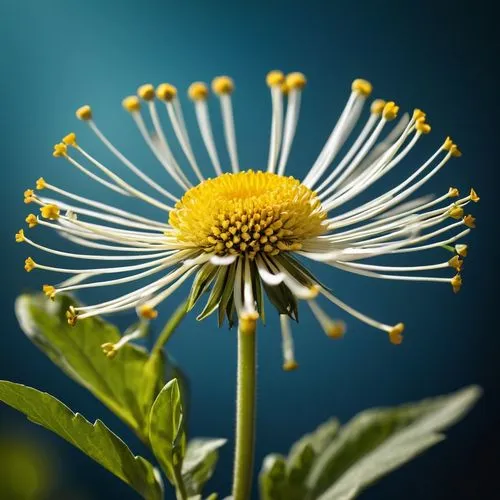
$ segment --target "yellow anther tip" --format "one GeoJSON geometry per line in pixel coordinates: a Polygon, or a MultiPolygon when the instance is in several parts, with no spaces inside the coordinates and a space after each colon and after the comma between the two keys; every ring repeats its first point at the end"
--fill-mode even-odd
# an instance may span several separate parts
{"type": "Polygon", "coordinates": [[[53,156],[56,157],[63,157],[67,156],[67,146],[62,141],[61,143],[55,144],[53,148],[53,156]]]}
{"type": "Polygon", "coordinates": [[[152,84],[144,84],[137,89],[137,93],[140,98],[146,101],[150,101],[154,99],[155,97],[155,90],[152,84]]]}
{"type": "Polygon", "coordinates": [[[286,85],[289,90],[294,89],[301,90],[307,85],[307,80],[304,74],[299,72],[294,72],[287,75],[285,81],[286,85]]]}
{"type": "Polygon", "coordinates": [[[75,326],[77,322],[78,318],[78,314],[75,310],[73,306],[70,306],[65,315],[68,323],[71,326],[75,326]]]}
{"type": "Polygon", "coordinates": [[[476,227],[475,223],[476,219],[472,215],[468,214],[470,215],[465,216],[463,220],[464,224],[468,227],[470,228],[474,228],[476,227]]]}
{"type": "Polygon", "coordinates": [[[368,97],[372,92],[373,88],[372,84],[368,81],[364,79],[355,79],[352,83],[351,88],[353,92],[356,92],[363,96],[368,97]]]}
{"type": "Polygon", "coordinates": [[[188,91],[188,95],[191,100],[195,101],[206,100],[209,94],[209,90],[206,84],[202,82],[194,82],[189,86],[188,91]]]}
{"type": "Polygon", "coordinates": [[[25,260],[25,264],[24,268],[26,272],[30,272],[37,266],[31,257],[29,257],[25,260]]]}
{"type": "Polygon", "coordinates": [[[144,318],[147,319],[151,320],[156,319],[158,315],[158,311],[153,308],[150,306],[146,305],[142,305],[138,310],[139,315],[144,318]]]}
{"type": "Polygon", "coordinates": [[[460,157],[462,156],[462,152],[461,152],[456,144],[453,144],[450,150],[452,157],[460,157]]]}
{"type": "Polygon", "coordinates": [[[62,140],[63,143],[68,146],[76,146],[76,134],[72,132],[72,133],[67,134],[62,140]]]}
{"type": "Polygon", "coordinates": [[[426,113],[421,110],[417,108],[413,110],[413,117],[412,115],[413,120],[417,121],[421,119],[424,119],[424,121],[426,117],[426,113]]]}
{"type": "Polygon", "coordinates": [[[460,274],[456,274],[450,281],[454,293],[458,293],[460,290],[462,286],[463,282],[460,274]]]}
{"type": "Polygon", "coordinates": [[[340,321],[333,321],[329,327],[328,327],[326,332],[327,336],[333,339],[339,339],[343,337],[346,331],[346,326],[344,322],[340,321]]]}
{"type": "Polygon", "coordinates": [[[425,118],[421,117],[416,122],[416,123],[415,127],[417,131],[423,134],[427,134],[431,132],[431,127],[429,124],[425,122],[425,118]]]}
{"type": "Polygon", "coordinates": [[[475,202],[476,203],[480,201],[480,198],[476,192],[473,188],[471,188],[470,193],[470,197],[471,201],[475,202]]]}
{"type": "Polygon", "coordinates": [[[45,295],[52,300],[56,299],[55,298],[55,294],[56,290],[55,287],[47,284],[46,284],[44,285],[43,285],[42,289],[45,295]]]}
{"type": "Polygon", "coordinates": [[[29,227],[29,228],[33,228],[34,227],[38,224],[38,220],[36,216],[33,214],[29,214],[26,218],[25,220],[29,227]]]}
{"type": "Polygon", "coordinates": [[[315,284],[309,288],[310,299],[314,298],[318,296],[320,292],[320,288],[319,285],[315,284]]]}
{"type": "Polygon", "coordinates": [[[453,187],[450,187],[448,193],[448,197],[458,197],[459,195],[460,194],[458,189],[453,187]]]}
{"type": "Polygon", "coordinates": [[[402,323],[397,323],[389,332],[389,338],[391,343],[395,345],[397,345],[401,344],[403,340],[403,336],[402,334],[406,326],[402,323]]]}
{"type": "Polygon", "coordinates": [[[75,114],[78,119],[83,121],[87,121],[92,119],[92,110],[90,106],[88,105],[84,105],[76,110],[75,114]]]}
{"type": "Polygon", "coordinates": [[[46,183],[43,177],[40,177],[36,182],[36,189],[38,190],[42,190],[46,188],[46,183]]]}
{"type": "Polygon", "coordinates": [[[464,213],[463,208],[459,206],[455,206],[451,208],[449,212],[449,216],[457,220],[462,218],[464,213]]]}
{"type": "Polygon", "coordinates": [[[172,85],[168,83],[162,83],[157,87],[156,91],[156,95],[158,99],[168,102],[173,100],[176,97],[177,93],[177,88],[172,85]]]}
{"type": "Polygon", "coordinates": [[[25,240],[24,230],[22,229],[20,229],[15,235],[15,241],[18,243],[24,242],[25,240]]]}
{"type": "Polygon", "coordinates": [[[40,210],[42,217],[47,219],[54,220],[58,219],[60,215],[60,210],[58,206],[54,204],[50,204],[44,206],[40,208],[40,210]]]}
{"type": "Polygon", "coordinates": [[[268,73],[266,77],[266,83],[269,87],[278,86],[282,86],[285,81],[285,76],[282,71],[277,70],[273,70],[268,73]]]}
{"type": "Polygon", "coordinates": [[[138,112],[140,109],[140,102],[137,96],[129,96],[122,100],[122,105],[125,110],[132,113],[134,112],[138,112]]]}
{"type": "Polygon", "coordinates": [[[463,258],[467,256],[468,250],[468,245],[464,244],[458,244],[456,245],[455,246],[455,250],[457,254],[463,258]]]}
{"type": "Polygon", "coordinates": [[[294,360],[289,360],[283,363],[283,370],[286,371],[292,371],[296,370],[299,366],[297,362],[294,360]]]}
{"type": "Polygon", "coordinates": [[[108,342],[101,345],[101,349],[108,359],[114,359],[118,353],[118,349],[116,348],[115,344],[108,342]]]}
{"type": "Polygon", "coordinates": [[[234,88],[234,82],[230,77],[226,76],[219,76],[214,78],[212,82],[212,89],[214,93],[218,95],[229,94],[233,92],[234,88]]]}
{"type": "Polygon", "coordinates": [[[390,101],[385,104],[382,114],[384,119],[388,121],[394,120],[397,116],[399,110],[399,106],[396,105],[394,101],[390,101]]]}
{"type": "Polygon", "coordinates": [[[458,255],[453,256],[448,262],[448,265],[453,268],[458,272],[459,272],[462,270],[463,264],[463,260],[460,259],[458,255]]]}
{"type": "Polygon", "coordinates": [[[377,99],[372,102],[370,110],[371,110],[371,113],[377,116],[381,115],[385,106],[386,102],[386,101],[381,99],[377,99]]]}

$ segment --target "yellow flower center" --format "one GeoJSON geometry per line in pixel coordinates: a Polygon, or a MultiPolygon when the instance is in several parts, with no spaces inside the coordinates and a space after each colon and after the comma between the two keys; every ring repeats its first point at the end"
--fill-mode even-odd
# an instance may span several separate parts
{"type": "Polygon", "coordinates": [[[282,251],[295,251],[301,249],[303,240],[323,234],[326,229],[323,223],[326,215],[316,194],[293,177],[284,177],[272,173],[256,172],[249,170],[241,173],[228,173],[213,179],[209,179],[187,191],[170,214],[169,223],[173,228],[168,234],[187,246],[200,248],[208,252],[215,252],[219,255],[247,253],[252,258],[259,252],[275,255],[282,251]]]}

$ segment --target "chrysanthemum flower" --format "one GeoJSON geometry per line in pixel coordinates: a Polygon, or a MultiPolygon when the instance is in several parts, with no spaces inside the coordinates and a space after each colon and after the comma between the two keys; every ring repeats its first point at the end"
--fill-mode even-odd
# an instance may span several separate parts
{"type": "Polygon", "coordinates": [[[379,279],[445,283],[457,293],[462,283],[460,272],[468,247],[459,241],[474,227],[474,218],[463,211],[467,204],[480,200],[474,190],[462,198],[455,187],[436,197],[428,196],[407,200],[452,158],[462,155],[455,143],[448,137],[422,165],[418,165],[403,182],[346,212],[342,207],[392,171],[431,128],[424,113],[417,109],[411,116],[404,114],[391,129],[389,124],[398,117],[399,107],[393,102],[374,100],[356,138],[348,140],[373,89],[368,81],[355,79],[347,103],[316,161],[300,180],[285,175],[299,116],[301,98],[307,79],[300,73],[284,74],[275,70],[267,76],[272,105],[268,164],[260,171],[246,170],[238,155],[232,100],[234,85],[230,78],[223,76],[212,81],[212,90],[219,100],[230,168],[225,170],[214,141],[208,105],[209,89],[204,83],[193,83],[187,92],[195,107],[198,127],[212,165],[199,165],[193,150],[176,88],[169,84],[140,86],[137,96],[127,97],[122,104],[167,175],[168,184],[153,180],[154,172],[145,172],[113,145],[95,122],[90,106],[82,106],[76,113],[118,161],[137,178],[137,186],[123,180],[116,167],[105,166],[71,133],[54,146],[54,154],[101,184],[124,197],[135,197],[159,210],[156,220],[74,193],[40,177],[34,190],[25,191],[25,202],[39,205],[40,214],[30,214],[26,220],[30,228],[41,226],[52,229],[75,244],[97,252],[71,253],[42,246],[20,231],[15,239],[52,254],[77,260],[110,262],[93,267],[50,267],[27,258],[25,270],[41,269],[72,276],[58,285],[44,285],[45,294],[51,298],[61,293],[128,283],[134,288],[128,293],[97,304],[72,308],[67,314],[70,325],[87,317],[134,309],[144,318],[155,319],[158,306],[188,279],[193,281],[188,301],[188,310],[208,294],[198,318],[202,320],[217,310],[220,325],[226,317],[230,325],[239,320],[243,329],[263,316],[266,295],[281,317],[285,369],[296,367],[289,318],[297,319],[297,299],[305,300],[325,332],[334,339],[343,336],[345,325],[330,318],[317,299],[325,299],[359,320],[387,333],[391,343],[401,343],[404,324],[388,325],[371,318],[347,304],[308,270],[307,262],[313,260],[348,272],[379,279]],[[425,251],[440,247],[444,249],[441,261],[426,265],[394,267],[364,262],[378,256],[425,251]],[[184,158],[176,158],[161,123],[158,101],[163,105],[184,158]],[[457,272],[454,276],[432,276],[427,271],[457,272]],[[146,123],[144,114],[149,114],[150,125],[146,123]]]}

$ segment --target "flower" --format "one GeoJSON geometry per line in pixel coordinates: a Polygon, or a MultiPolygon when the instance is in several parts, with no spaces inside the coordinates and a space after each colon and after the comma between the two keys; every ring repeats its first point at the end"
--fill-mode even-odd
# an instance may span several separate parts
{"type": "MultiPolygon", "coordinates": [[[[94,120],[91,106],[83,106],[75,113],[124,167],[148,188],[144,190],[127,181],[84,149],[72,132],[55,145],[53,153],[114,192],[150,204],[161,213],[156,220],[71,192],[40,178],[35,188],[24,191],[25,202],[40,205],[40,215],[30,214],[26,220],[30,228],[46,226],[77,245],[100,252],[74,253],[51,249],[32,240],[21,229],[15,240],[58,256],[89,261],[111,261],[109,266],[66,268],[44,266],[28,257],[25,270],[42,269],[72,276],[58,285],[44,285],[45,294],[52,299],[63,292],[126,284],[134,286],[130,292],[98,304],[70,308],[66,315],[70,324],[92,316],[133,309],[143,318],[155,319],[159,305],[187,280],[194,277],[187,308],[191,310],[207,291],[208,297],[197,319],[203,319],[218,309],[219,324],[240,321],[240,328],[251,330],[259,316],[263,317],[265,295],[280,314],[285,369],[296,368],[289,318],[297,319],[297,299],[306,300],[324,332],[332,338],[342,337],[346,325],[329,317],[317,300],[321,296],[361,321],[387,333],[392,344],[401,343],[404,324],[388,325],[371,318],[340,300],[307,269],[306,261],[317,261],[351,273],[379,279],[447,283],[457,293],[462,283],[460,273],[468,246],[459,242],[474,226],[475,219],[463,211],[467,205],[480,199],[474,190],[462,198],[454,187],[437,197],[428,196],[407,200],[451,159],[462,155],[456,144],[448,137],[424,163],[416,168],[403,182],[347,211],[344,206],[398,166],[420,139],[432,130],[423,111],[416,109],[411,116],[404,114],[393,128],[389,125],[399,115],[399,107],[393,101],[373,100],[369,114],[356,137],[347,142],[373,89],[369,81],[355,79],[347,103],[317,159],[302,180],[284,175],[295,135],[306,78],[300,73],[285,75],[277,70],[266,75],[272,102],[270,141],[267,167],[264,171],[242,170],[238,154],[232,102],[234,82],[224,75],[213,80],[212,91],[219,99],[230,170],[225,172],[214,140],[208,105],[209,87],[198,81],[189,87],[188,94],[194,105],[198,127],[213,168],[209,179],[195,157],[176,87],[169,84],[145,85],[123,102],[144,140],[176,188],[176,195],[127,158],[104,134],[94,120]],[[365,263],[374,257],[425,251],[438,248],[452,253],[437,263],[407,267],[365,263]],[[157,102],[162,102],[188,168],[182,168],[161,123],[157,102]],[[454,277],[428,276],[426,272],[450,268],[457,272],[454,277]],[[147,126],[142,108],[146,108],[153,131],[147,126]],[[44,196],[47,192],[57,196],[57,200],[44,196]]],[[[109,357],[116,355],[116,346],[105,346],[109,357]]]]}

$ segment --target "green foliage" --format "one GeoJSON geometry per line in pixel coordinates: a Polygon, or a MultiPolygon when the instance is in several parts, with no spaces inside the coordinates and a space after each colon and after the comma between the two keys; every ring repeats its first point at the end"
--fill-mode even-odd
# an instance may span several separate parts
{"type": "Polygon", "coordinates": [[[186,435],[184,429],[184,418],[182,410],[181,397],[179,387],[176,378],[165,385],[157,397],[151,409],[149,424],[149,436],[152,449],[162,468],[169,479],[173,484],[177,484],[178,480],[177,477],[180,472],[186,451],[186,435]]]}
{"type": "Polygon", "coordinates": [[[203,487],[207,481],[211,478],[216,466],[218,459],[218,449],[226,443],[226,439],[219,439],[199,438],[189,441],[183,463],[181,473],[188,494],[193,496],[201,493],[203,487]]]}
{"type": "Polygon", "coordinates": [[[21,295],[16,301],[16,312],[20,325],[28,337],[57,365],[74,380],[85,387],[134,430],[143,441],[147,441],[147,422],[151,403],[165,383],[164,377],[165,367],[164,355],[160,354],[153,360],[149,361],[149,354],[143,349],[131,344],[123,346],[114,360],[108,359],[101,350],[101,345],[106,342],[115,343],[120,339],[119,330],[113,325],[98,318],[91,318],[78,322],[73,328],[68,325],[64,314],[68,307],[76,303],[66,295],[52,302],[42,295],[21,295]]]}
{"type": "Polygon", "coordinates": [[[55,433],[79,449],[133,488],[147,500],[158,500],[162,498],[162,487],[151,463],[139,456],[134,456],[124,442],[114,434],[98,419],[93,425],[81,415],[73,412],[62,403],[51,395],[23,385],[5,381],[0,381],[0,400],[12,407],[25,414],[29,420],[55,433]]]}
{"type": "Polygon", "coordinates": [[[481,392],[478,387],[472,386],[453,394],[393,408],[370,409],[359,414],[339,430],[337,421],[329,421],[312,434],[304,437],[293,446],[287,458],[271,455],[266,458],[260,476],[261,495],[263,500],[299,499],[348,500],[356,497],[361,491],[381,477],[415,457],[444,438],[440,432],[452,425],[465,415],[475,403],[481,392]]]}

